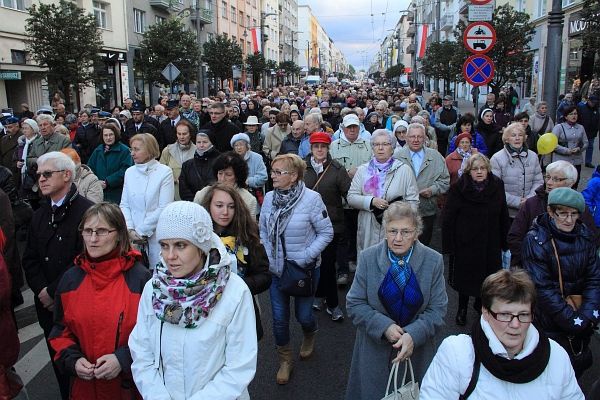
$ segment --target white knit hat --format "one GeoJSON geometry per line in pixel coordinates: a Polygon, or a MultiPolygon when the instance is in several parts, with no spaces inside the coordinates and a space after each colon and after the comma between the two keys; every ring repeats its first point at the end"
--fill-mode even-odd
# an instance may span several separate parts
{"type": "Polygon", "coordinates": [[[158,241],[168,239],[183,239],[188,241],[200,249],[206,254],[213,248],[217,248],[221,242],[218,236],[213,233],[213,224],[210,216],[206,210],[198,204],[187,201],[176,201],[171,203],[161,212],[156,229],[156,238],[158,241]]]}
{"type": "Polygon", "coordinates": [[[236,142],[240,140],[241,140],[245,141],[249,146],[250,142],[250,139],[248,135],[244,133],[237,133],[239,134],[235,134],[230,141],[230,144],[232,148],[236,142]]]}
{"type": "Polygon", "coordinates": [[[37,135],[39,133],[39,129],[38,125],[36,121],[32,119],[25,119],[22,123],[28,124],[33,130],[37,135]]]}

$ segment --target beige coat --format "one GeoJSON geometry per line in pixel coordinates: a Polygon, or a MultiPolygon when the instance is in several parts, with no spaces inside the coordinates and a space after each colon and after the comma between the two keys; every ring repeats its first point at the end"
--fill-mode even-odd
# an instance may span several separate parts
{"type": "MultiPolygon", "coordinates": [[[[348,193],[348,202],[351,207],[360,210],[358,218],[357,249],[357,255],[363,250],[380,242],[385,236],[383,228],[377,221],[371,210],[371,202],[374,196],[363,192],[364,183],[367,175],[368,163],[360,166],[357,171],[352,181],[350,189],[348,193]]],[[[402,196],[404,201],[414,202],[415,206],[418,205],[419,197],[417,184],[414,173],[409,166],[395,159],[393,164],[385,179],[384,188],[385,192],[383,199],[390,201],[402,196]]]]}
{"type": "Polygon", "coordinates": [[[288,125],[286,131],[282,131],[277,124],[271,128],[268,129],[263,146],[263,150],[264,154],[272,160],[278,155],[280,150],[282,141],[291,133],[291,125],[288,125]]]}
{"type": "Polygon", "coordinates": [[[181,200],[179,192],[178,180],[181,174],[182,166],[183,162],[193,158],[196,148],[192,143],[188,150],[181,150],[178,146],[178,142],[170,144],[163,149],[159,162],[164,165],[170,167],[173,172],[175,193],[175,201],[181,200]]]}
{"type": "Polygon", "coordinates": [[[87,165],[81,165],[76,171],[74,182],[80,195],[95,203],[103,202],[104,196],[103,189],[100,181],[87,165]]]}

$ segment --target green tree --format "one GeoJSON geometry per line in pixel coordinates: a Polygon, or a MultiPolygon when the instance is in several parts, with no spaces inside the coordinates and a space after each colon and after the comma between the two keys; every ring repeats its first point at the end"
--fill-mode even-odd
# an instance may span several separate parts
{"type": "Polygon", "coordinates": [[[405,67],[404,66],[402,63],[395,65],[388,68],[385,72],[385,76],[387,80],[397,77],[401,76],[404,72],[405,67]]]}
{"type": "Polygon", "coordinates": [[[224,35],[217,35],[209,41],[204,43],[203,46],[204,53],[203,60],[208,64],[210,77],[211,76],[218,79],[221,84],[224,79],[233,78],[232,67],[235,66],[241,66],[243,63],[243,55],[241,47],[234,41],[233,41],[224,35]]]}
{"type": "Polygon", "coordinates": [[[600,57],[600,21],[598,17],[600,14],[600,1],[596,0],[585,0],[581,14],[582,18],[586,21],[586,26],[584,34],[585,38],[583,42],[584,59],[591,60],[595,60],[593,70],[593,74],[600,77],[600,60],[597,58],[600,57]]]}
{"type": "Polygon", "coordinates": [[[296,75],[300,73],[301,69],[299,66],[292,61],[284,61],[279,64],[279,69],[285,71],[285,76],[288,77],[296,75]]]}
{"type": "Polygon", "coordinates": [[[252,71],[253,87],[257,86],[261,75],[263,74],[266,69],[266,62],[262,53],[258,52],[253,53],[255,54],[249,54],[246,58],[246,65],[248,69],[252,71]]]}
{"type": "MultiPolygon", "coordinates": [[[[486,54],[494,61],[495,73],[492,82],[489,84],[494,93],[498,94],[499,90],[509,82],[516,81],[518,77],[523,76],[531,67],[532,55],[529,51],[529,44],[533,38],[534,28],[527,13],[516,11],[511,5],[505,4],[495,9],[492,24],[496,32],[497,41],[493,49],[486,54]]],[[[456,40],[461,43],[466,25],[463,21],[460,21],[454,33],[456,40]]],[[[460,46],[462,50],[459,58],[463,63],[470,54],[464,47],[460,46]]]]}
{"type": "Polygon", "coordinates": [[[189,83],[196,80],[201,55],[195,33],[186,29],[183,23],[178,18],[170,18],[162,22],[154,24],[143,34],[143,38],[140,44],[140,57],[134,60],[135,67],[139,69],[146,80],[153,83],[169,83],[161,73],[168,64],[172,63],[182,72],[173,82],[174,84],[181,83],[189,83]]]}
{"type": "Polygon", "coordinates": [[[39,66],[47,68],[47,78],[50,86],[60,88],[64,94],[67,107],[71,109],[70,89],[73,84],[76,88],[77,98],[77,105],[79,109],[79,87],[92,84],[97,77],[96,71],[93,67],[96,62],[100,62],[100,54],[103,44],[102,37],[96,26],[95,17],[86,13],[70,1],[61,0],[58,4],[35,4],[28,8],[29,18],[26,19],[25,31],[27,36],[26,40],[26,49],[39,66]]]}
{"type": "Polygon", "coordinates": [[[348,76],[349,74],[350,79],[355,79],[356,75],[356,71],[354,67],[351,65],[349,65],[349,71],[348,76]]]}
{"type": "Polygon", "coordinates": [[[311,67],[309,71],[309,75],[321,75],[321,69],[317,67],[311,67]]]}
{"type": "Polygon", "coordinates": [[[450,91],[450,83],[462,79],[461,75],[463,62],[462,58],[464,50],[462,43],[450,41],[445,41],[432,43],[427,50],[425,57],[421,59],[422,66],[421,70],[423,74],[432,78],[444,80],[444,92],[447,93],[450,91]]]}

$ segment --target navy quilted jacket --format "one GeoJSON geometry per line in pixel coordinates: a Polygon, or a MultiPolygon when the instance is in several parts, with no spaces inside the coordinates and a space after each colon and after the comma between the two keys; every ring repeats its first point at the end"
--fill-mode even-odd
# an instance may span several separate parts
{"type": "Polygon", "coordinates": [[[573,231],[569,233],[559,231],[551,221],[547,212],[537,217],[523,242],[522,253],[522,265],[530,274],[537,288],[538,299],[535,311],[535,324],[550,337],[565,336],[574,336],[585,337],[591,335],[592,329],[599,321],[600,305],[600,260],[597,255],[593,235],[587,227],[578,221],[573,231]],[[551,238],[554,238],[560,261],[564,288],[564,295],[579,294],[583,295],[583,302],[579,310],[575,311],[563,300],[560,290],[556,258],[552,247],[551,238]]]}

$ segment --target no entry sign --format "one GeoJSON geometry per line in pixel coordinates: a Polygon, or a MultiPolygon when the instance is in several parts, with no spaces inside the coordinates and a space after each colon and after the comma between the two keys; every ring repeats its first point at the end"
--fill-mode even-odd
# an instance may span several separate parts
{"type": "Polygon", "coordinates": [[[474,86],[479,86],[486,85],[492,81],[494,73],[494,65],[492,60],[488,57],[484,55],[473,55],[468,58],[463,65],[463,75],[468,83],[474,86]]]}
{"type": "Polygon", "coordinates": [[[496,33],[492,25],[486,22],[475,22],[468,25],[464,32],[463,38],[463,42],[466,48],[471,52],[477,54],[484,54],[490,51],[496,43],[496,33]]]}

